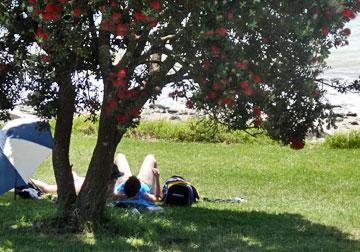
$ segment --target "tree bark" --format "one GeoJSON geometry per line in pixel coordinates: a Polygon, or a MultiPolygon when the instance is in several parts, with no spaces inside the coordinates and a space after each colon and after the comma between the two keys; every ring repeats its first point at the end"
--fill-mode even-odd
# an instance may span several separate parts
{"type": "Polygon", "coordinates": [[[101,113],[101,119],[100,117],[98,138],[86,176],[85,180],[76,202],[76,207],[78,211],[81,222],[89,220],[94,223],[98,223],[103,215],[111,175],[116,148],[122,137],[125,131],[120,133],[117,129],[116,123],[112,117],[107,117],[105,113],[101,113]]]}
{"type": "Polygon", "coordinates": [[[59,86],[59,95],[54,140],[52,159],[57,188],[58,200],[58,210],[60,211],[60,215],[66,216],[68,215],[73,204],[75,202],[76,196],[72,171],[69,159],[69,151],[73,119],[75,109],[74,105],[75,101],[75,91],[72,82],[70,72],[63,72],[56,69],[56,79],[59,86]]]}

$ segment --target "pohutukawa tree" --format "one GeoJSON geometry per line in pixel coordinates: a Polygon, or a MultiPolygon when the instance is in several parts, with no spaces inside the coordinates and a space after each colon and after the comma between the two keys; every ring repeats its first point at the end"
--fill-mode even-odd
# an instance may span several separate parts
{"type": "Polygon", "coordinates": [[[323,120],[328,116],[321,86],[316,80],[325,65],[324,61],[332,47],[346,45],[350,30],[343,26],[354,17],[360,6],[359,0],[338,1],[316,0],[290,1],[228,1],[106,0],[29,0],[17,1],[7,0],[0,3],[2,15],[0,19],[3,35],[0,39],[1,59],[1,109],[10,109],[18,98],[17,89],[30,90],[29,103],[34,106],[39,115],[56,118],[53,155],[53,163],[58,190],[61,213],[68,217],[73,208],[78,208],[77,214],[84,220],[99,220],[104,210],[105,200],[115,150],[127,129],[138,122],[142,108],[147,101],[156,99],[165,85],[173,85],[172,97],[185,97],[189,108],[201,110],[232,128],[245,129],[256,127],[265,128],[271,137],[296,149],[303,148],[305,134],[310,130],[321,130],[323,120]],[[98,138],[88,170],[85,182],[79,195],[75,195],[69,159],[69,149],[72,121],[75,110],[85,108],[95,113],[100,109],[100,116],[98,138]],[[99,102],[95,86],[89,81],[91,76],[103,83],[103,96],[99,102]]]}

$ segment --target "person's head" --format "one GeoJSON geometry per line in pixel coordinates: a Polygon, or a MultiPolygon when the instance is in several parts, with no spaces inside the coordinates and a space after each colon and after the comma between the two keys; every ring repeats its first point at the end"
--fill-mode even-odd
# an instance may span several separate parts
{"type": "Polygon", "coordinates": [[[124,192],[128,198],[131,198],[135,196],[139,191],[141,186],[140,183],[139,179],[135,176],[130,176],[126,182],[125,181],[124,188],[124,192]]]}

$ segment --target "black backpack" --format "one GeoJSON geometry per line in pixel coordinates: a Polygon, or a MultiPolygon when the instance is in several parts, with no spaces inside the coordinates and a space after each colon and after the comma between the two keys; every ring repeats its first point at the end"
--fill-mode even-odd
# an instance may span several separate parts
{"type": "Polygon", "coordinates": [[[43,193],[37,186],[30,182],[28,184],[24,186],[20,186],[15,188],[15,194],[19,196],[24,199],[40,199],[43,194],[43,193]]]}
{"type": "Polygon", "coordinates": [[[173,176],[171,177],[165,181],[165,183],[163,187],[163,202],[167,205],[186,206],[190,206],[199,199],[199,196],[197,191],[195,187],[190,183],[180,176],[173,176]]]}

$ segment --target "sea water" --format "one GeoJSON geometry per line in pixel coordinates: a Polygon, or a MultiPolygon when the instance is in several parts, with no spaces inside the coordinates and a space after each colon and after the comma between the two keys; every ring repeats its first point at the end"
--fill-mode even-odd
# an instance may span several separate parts
{"type": "MultiPolygon", "coordinates": [[[[324,73],[322,77],[328,80],[333,79],[337,79],[350,82],[359,78],[360,72],[360,17],[358,17],[350,22],[344,27],[350,28],[352,33],[349,38],[349,45],[344,47],[334,48],[331,50],[331,54],[327,61],[329,68],[324,73]]],[[[360,95],[352,93],[340,94],[331,88],[327,88],[326,98],[332,105],[340,105],[344,113],[349,112],[360,114],[360,95]]],[[[185,100],[183,99],[174,100],[167,95],[174,90],[170,87],[165,87],[162,93],[158,98],[156,102],[158,104],[169,107],[173,109],[181,110],[185,108],[185,100]]]]}
{"type": "MultiPolygon", "coordinates": [[[[338,79],[341,81],[345,81],[350,82],[356,79],[359,79],[360,71],[360,17],[357,18],[348,23],[346,27],[351,29],[351,34],[349,38],[349,45],[347,46],[332,49],[331,54],[327,61],[328,66],[329,64],[329,69],[325,71],[323,77],[326,79],[338,79]]],[[[334,90],[328,87],[326,96],[330,103],[334,105],[340,105],[344,113],[350,112],[357,113],[358,116],[360,116],[360,95],[356,93],[352,93],[340,94],[334,90]]]]}

